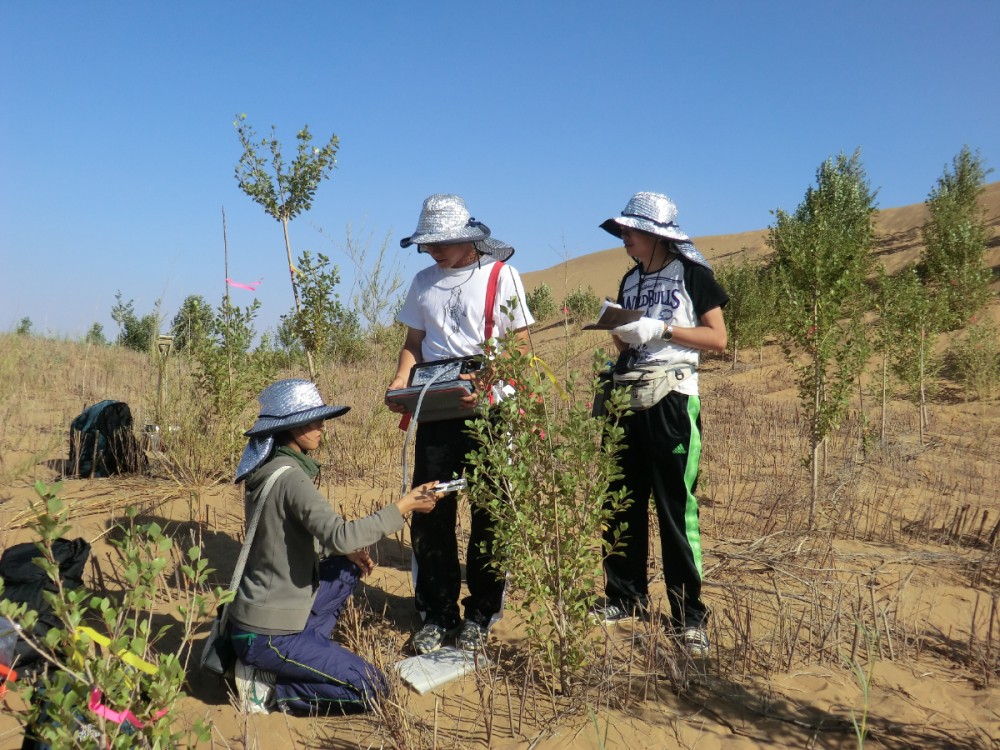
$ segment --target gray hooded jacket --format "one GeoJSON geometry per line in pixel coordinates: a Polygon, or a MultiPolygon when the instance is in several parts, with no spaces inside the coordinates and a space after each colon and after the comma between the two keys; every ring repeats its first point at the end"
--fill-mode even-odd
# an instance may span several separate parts
{"type": "Polygon", "coordinates": [[[396,504],[390,504],[369,516],[349,522],[335,512],[325,497],[320,494],[295,459],[277,454],[249,475],[245,484],[245,505],[247,518],[252,517],[255,503],[268,477],[280,466],[292,467],[278,477],[266,500],[235,601],[230,606],[230,615],[237,625],[246,631],[273,634],[298,633],[305,627],[319,583],[318,575],[319,555],[317,543],[332,554],[346,554],[371,545],[383,537],[403,529],[403,519],[396,504]]]}

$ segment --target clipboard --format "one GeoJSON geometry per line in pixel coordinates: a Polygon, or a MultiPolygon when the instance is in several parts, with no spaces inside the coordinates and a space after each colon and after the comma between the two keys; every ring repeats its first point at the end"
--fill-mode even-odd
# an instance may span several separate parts
{"type": "Polygon", "coordinates": [[[417,419],[421,422],[426,422],[463,417],[473,418],[476,412],[462,403],[462,399],[476,391],[474,381],[459,378],[461,375],[480,370],[483,358],[477,354],[416,364],[411,370],[408,387],[387,391],[386,400],[405,406],[408,416],[413,414],[425,385],[430,384],[424,396],[417,419]]]}
{"type": "MultiPolygon", "coordinates": [[[[472,419],[476,413],[474,409],[465,408],[460,400],[474,392],[474,383],[469,380],[453,380],[432,384],[427,390],[420,407],[420,412],[417,416],[420,422],[428,422],[454,418],[466,415],[472,419]]],[[[404,406],[409,414],[414,414],[423,386],[410,386],[402,389],[392,390],[386,393],[387,400],[404,406]]]]}
{"type": "Polygon", "coordinates": [[[643,315],[643,311],[638,309],[633,310],[625,309],[614,304],[609,300],[605,300],[602,306],[599,318],[596,322],[582,326],[582,330],[610,330],[626,324],[639,320],[643,315]]]}

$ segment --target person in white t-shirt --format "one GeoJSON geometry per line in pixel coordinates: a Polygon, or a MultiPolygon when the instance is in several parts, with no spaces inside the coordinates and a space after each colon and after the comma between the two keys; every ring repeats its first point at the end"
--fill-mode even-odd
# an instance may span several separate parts
{"type": "Polygon", "coordinates": [[[593,613],[606,623],[648,614],[648,502],[652,493],[659,523],[662,559],[673,633],[691,656],[703,657],[710,648],[705,624],[709,613],[701,598],[701,546],[696,491],[701,449],[701,406],[697,368],[700,350],[725,351],[727,335],[722,309],[730,298],[717,282],[707,261],[675,223],[677,208],[666,195],[641,191],[633,196],[620,216],[604,221],[600,227],[623,240],[626,252],[637,263],[621,280],[617,302],[623,308],[642,311],[642,318],[610,331],[620,355],[616,368],[620,373],[649,366],[670,379],[673,388],[647,409],[636,408],[618,421],[625,433],[620,458],[623,477],[611,485],[610,492],[627,486],[633,504],[618,512],[604,534],[610,543],[623,527],[623,546],[605,560],[606,602],[593,613]]]}
{"type": "MultiPolygon", "coordinates": [[[[516,270],[506,263],[515,249],[492,237],[488,227],[471,216],[462,197],[451,194],[436,194],[425,199],[415,232],[400,243],[403,248],[415,245],[435,263],[416,274],[397,319],[408,328],[395,375],[387,390],[406,388],[414,364],[483,354],[483,343],[491,338],[502,341],[509,332],[526,345],[528,326],[534,322],[526,303],[522,283],[516,270]],[[487,290],[496,263],[502,263],[497,276],[492,331],[485,331],[487,290]]],[[[503,607],[504,580],[491,565],[491,556],[481,551],[492,544],[492,522],[487,511],[473,506],[466,562],[466,579],[470,595],[464,600],[464,620],[459,613],[461,571],[456,533],[457,493],[443,497],[432,512],[411,520],[411,537],[415,566],[415,606],[424,618],[422,628],[413,636],[412,645],[416,653],[429,653],[441,647],[447,637],[457,634],[457,646],[472,652],[484,646],[490,626],[503,607]]],[[[419,422],[416,430],[413,487],[435,478],[461,475],[467,467],[466,454],[477,446],[464,423],[473,416],[478,397],[474,393],[462,399],[469,415],[436,421],[419,422]]],[[[386,398],[387,407],[402,414],[405,407],[386,398]]]]}

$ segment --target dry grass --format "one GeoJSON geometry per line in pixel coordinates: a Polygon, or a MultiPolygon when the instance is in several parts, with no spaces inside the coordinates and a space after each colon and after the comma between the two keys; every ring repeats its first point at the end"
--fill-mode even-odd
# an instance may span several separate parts
{"type": "MultiPolygon", "coordinates": [[[[993,403],[935,402],[926,445],[918,444],[915,410],[905,403],[892,404],[887,442],[862,446],[863,422],[855,411],[830,442],[817,529],[808,532],[809,478],[802,459],[809,452],[790,376],[773,347],[765,347],[763,361],[732,368],[722,357],[707,361],[702,381],[705,446],[699,491],[713,658],[701,664],[688,661],[659,627],[641,624],[602,631],[595,668],[570,696],[559,695],[538,678],[524,646],[514,638],[495,642],[489,668],[438,696],[415,696],[399,683],[376,715],[289,726],[291,745],[410,748],[612,746],[634,727],[650,729],[682,746],[694,746],[709,725],[726,734],[791,746],[846,747],[854,741],[848,705],[823,705],[781,687],[803,674],[828,674],[850,687],[849,662],[867,663],[866,632],[878,664],[891,664],[991,692],[1000,676],[1000,509],[996,497],[1000,471],[993,446],[1000,427],[1000,407],[993,403]]],[[[156,404],[156,364],[133,352],[9,336],[0,340],[0,519],[0,546],[25,523],[26,510],[10,501],[14,489],[58,473],[70,422],[83,405],[106,397],[129,401],[141,426],[156,404]]],[[[321,450],[323,490],[344,515],[357,518],[393,500],[403,479],[396,417],[382,408],[382,393],[395,368],[395,354],[385,347],[357,366],[323,370],[320,389],[335,402],[351,404],[352,412],[333,423],[331,438],[321,450]]],[[[152,476],[75,484],[69,491],[82,517],[115,517],[124,505],[141,498],[144,512],[156,516],[172,508],[178,528],[207,539],[239,541],[239,515],[220,511],[234,489],[206,487],[171,467],[170,450],[202,450],[183,429],[173,447],[153,465],[152,476]]],[[[412,624],[405,596],[368,587],[342,618],[339,637],[380,666],[404,657],[412,624]]],[[[954,715],[919,725],[871,707],[871,741],[881,747],[989,747],[991,729],[954,715]]],[[[535,346],[557,374],[588,368],[597,338],[553,329],[535,337],[535,346]]],[[[379,562],[402,569],[409,563],[404,533],[378,547],[379,562]]],[[[182,425],[187,379],[180,369],[171,374],[173,417],[182,425]]],[[[654,539],[649,573],[659,606],[666,602],[654,539]]],[[[516,623],[520,604],[514,591],[507,616],[516,623]]],[[[227,562],[215,561],[225,583],[227,562]]],[[[253,745],[248,729],[242,746],[253,745]]]]}

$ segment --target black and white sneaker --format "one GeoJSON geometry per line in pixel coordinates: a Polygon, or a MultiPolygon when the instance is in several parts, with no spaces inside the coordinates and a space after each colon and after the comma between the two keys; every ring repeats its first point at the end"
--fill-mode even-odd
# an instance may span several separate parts
{"type": "Polygon", "coordinates": [[[456,645],[462,650],[468,652],[477,652],[484,649],[488,638],[488,633],[487,629],[476,623],[470,620],[465,620],[456,640],[456,645]]]}
{"type": "Polygon", "coordinates": [[[633,609],[627,609],[622,605],[614,603],[607,603],[595,606],[589,613],[592,620],[601,623],[608,624],[612,624],[631,621],[637,618],[637,611],[633,609]]]}
{"type": "Polygon", "coordinates": [[[446,640],[454,635],[458,628],[447,629],[435,623],[426,623],[411,637],[411,644],[414,652],[419,655],[428,654],[440,649],[446,640]]]}

